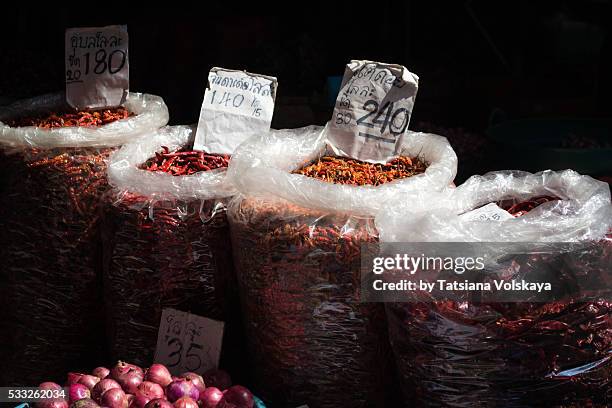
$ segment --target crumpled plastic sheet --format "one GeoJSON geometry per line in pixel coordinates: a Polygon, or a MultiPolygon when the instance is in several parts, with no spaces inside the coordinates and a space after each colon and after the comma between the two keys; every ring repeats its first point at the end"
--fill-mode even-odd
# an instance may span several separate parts
{"type": "Polygon", "coordinates": [[[322,127],[313,127],[273,131],[248,140],[237,149],[228,168],[228,178],[241,194],[231,201],[228,211],[236,272],[257,393],[272,406],[285,407],[307,404],[310,408],[385,406],[392,374],[383,304],[359,302],[360,244],[377,242],[377,233],[373,223],[373,214],[391,197],[412,190],[441,190],[452,182],[456,172],[457,157],[444,137],[411,132],[402,154],[413,157],[419,155],[430,165],[424,174],[388,183],[379,187],[337,185],[290,172],[329,152],[322,127]]]}
{"type": "MultiPolygon", "coordinates": [[[[165,124],[168,119],[168,110],[160,97],[131,93],[125,106],[137,115],[97,128],[82,128],[40,129],[33,127],[11,128],[0,121],[0,149],[4,172],[2,192],[0,199],[0,246],[3,252],[0,262],[2,290],[1,346],[3,366],[0,383],[4,385],[36,385],[43,378],[64,381],[56,376],[71,370],[83,369],[105,362],[101,283],[101,244],[99,231],[102,197],[108,189],[105,161],[113,149],[129,140],[137,138],[165,124]]],[[[0,111],[0,120],[59,109],[65,105],[61,94],[43,96],[18,102],[0,111]]]]}
{"type": "Polygon", "coordinates": [[[235,316],[237,292],[230,290],[234,287],[231,248],[225,203],[234,190],[225,183],[225,168],[182,176],[144,170],[138,167],[164,146],[175,151],[189,144],[193,139],[195,128],[188,126],[169,126],[152,133],[146,138],[127,144],[109,158],[109,181],[114,188],[108,197],[104,225],[104,291],[111,357],[148,366],[153,362],[159,324],[163,308],[172,308],[219,320],[225,320],[230,332],[234,329],[228,320],[235,316]]]}
{"type": "Polygon", "coordinates": [[[612,395],[612,292],[611,287],[612,241],[604,236],[612,225],[612,210],[608,185],[569,170],[560,172],[547,171],[535,174],[520,172],[495,172],[471,178],[455,190],[442,193],[428,206],[429,197],[417,194],[406,197],[404,203],[390,202],[376,220],[382,242],[571,242],[580,244],[576,252],[515,256],[516,269],[490,271],[509,279],[511,273],[529,274],[529,269],[544,265],[550,268],[555,278],[553,287],[574,287],[577,277],[597,283],[598,290],[580,291],[552,302],[492,303],[477,302],[468,297],[460,301],[439,301],[386,304],[391,343],[405,394],[415,406],[474,407],[504,406],[511,407],[554,406],[566,407],[609,406],[612,395]],[[498,222],[473,221],[460,215],[491,202],[519,202],[541,195],[555,196],[561,199],[542,204],[521,217],[498,222]]]}

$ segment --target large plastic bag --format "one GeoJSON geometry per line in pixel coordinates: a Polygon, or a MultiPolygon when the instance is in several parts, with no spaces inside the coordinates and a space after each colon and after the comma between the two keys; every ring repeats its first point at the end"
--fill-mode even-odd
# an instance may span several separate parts
{"type": "MultiPolygon", "coordinates": [[[[106,161],[110,152],[123,144],[166,124],[169,112],[160,97],[131,93],[127,105],[137,115],[97,128],[38,129],[33,127],[11,128],[0,122],[0,157],[5,166],[3,193],[0,199],[0,246],[3,252],[0,262],[3,292],[1,309],[6,312],[1,320],[4,369],[0,375],[0,384],[33,385],[40,378],[54,378],[72,368],[87,367],[104,361],[104,338],[101,290],[101,243],[99,235],[99,219],[103,193],[107,192],[106,161]]],[[[0,121],[63,108],[62,97],[44,96],[15,104],[0,113],[0,121]]]]}
{"type": "Polygon", "coordinates": [[[146,365],[153,362],[159,324],[163,308],[172,308],[219,320],[227,320],[232,305],[236,303],[229,290],[233,273],[229,233],[224,202],[235,191],[225,181],[225,168],[181,176],[138,168],[164,146],[174,152],[193,142],[194,129],[187,126],[174,126],[160,129],[145,138],[126,145],[111,156],[109,163],[109,181],[113,188],[104,220],[104,285],[111,357],[146,365]]]}
{"type": "Polygon", "coordinates": [[[27,148],[51,149],[49,148],[100,147],[118,146],[163,126],[168,122],[169,116],[168,110],[162,98],[154,95],[130,92],[123,106],[135,115],[100,127],[70,127],[51,129],[44,129],[33,127],[11,127],[4,123],[8,119],[25,116],[32,114],[69,109],[65,101],[65,95],[61,93],[45,95],[16,102],[0,111],[0,145],[2,149],[7,150],[27,148]]]}
{"type": "Polygon", "coordinates": [[[405,138],[411,144],[404,146],[404,154],[414,157],[418,155],[431,164],[424,174],[375,187],[332,184],[289,172],[325,154],[327,148],[322,127],[307,127],[302,129],[273,131],[247,141],[240,146],[230,163],[228,177],[242,195],[232,200],[228,211],[236,270],[257,392],[277,406],[342,407],[384,406],[391,367],[383,308],[381,304],[359,303],[360,244],[377,242],[377,233],[373,223],[373,214],[390,198],[415,189],[439,190],[452,183],[456,170],[456,157],[444,137],[415,133],[405,138]]]}
{"type": "MultiPolygon", "coordinates": [[[[416,193],[403,200],[390,202],[375,218],[381,242],[487,242],[508,243],[507,255],[512,257],[514,274],[526,274],[544,265],[552,270],[553,288],[569,282],[572,286],[579,275],[601,283],[600,290],[593,292],[576,292],[571,296],[548,302],[479,302],[469,299],[424,302],[386,303],[390,338],[405,395],[416,394],[416,406],[480,407],[499,406],[518,407],[551,406],[604,406],[610,397],[612,366],[612,336],[610,272],[612,268],[612,241],[604,239],[612,224],[612,211],[609,188],[606,184],[568,170],[559,172],[547,171],[535,174],[520,172],[495,172],[473,177],[455,189],[428,196],[416,193]],[[523,215],[500,221],[472,220],[470,212],[492,202],[507,206],[539,196],[560,198],[542,204],[523,215]],[[540,254],[525,257],[510,251],[514,242],[528,242],[544,249],[540,254]],[[560,242],[579,243],[576,252],[562,253],[551,244],[560,242]]],[[[508,270],[492,268],[486,272],[509,279],[508,270]]]]}

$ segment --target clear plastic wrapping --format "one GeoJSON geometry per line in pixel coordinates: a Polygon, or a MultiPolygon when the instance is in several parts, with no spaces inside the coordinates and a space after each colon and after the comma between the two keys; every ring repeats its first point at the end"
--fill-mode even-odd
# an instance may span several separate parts
{"type": "MultiPolygon", "coordinates": [[[[5,171],[0,206],[0,219],[3,225],[0,237],[3,297],[2,344],[4,367],[0,384],[34,385],[41,378],[55,378],[70,369],[84,368],[102,362],[104,342],[101,289],[101,245],[99,237],[100,213],[103,194],[107,191],[106,160],[116,146],[165,124],[168,119],[167,109],[160,98],[148,95],[131,94],[130,108],[136,116],[94,129],[70,128],[47,130],[31,127],[11,128],[0,122],[0,150],[5,171]]],[[[0,113],[0,117],[7,119],[62,107],[62,98],[44,96],[16,104],[0,113]]]]}
{"type": "Polygon", "coordinates": [[[191,175],[177,176],[162,172],[153,172],[138,168],[165,145],[172,153],[193,141],[194,130],[186,125],[161,128],[144,139],[128,144],[111,156],[109,163],[109,181],[113,188],[104,217],[104,276],[105,302],[111,357],[146,365],[153,362],[160,317],[163,308],[173,308],[220,320],[227,320],[229,309],[235,301],[229,292],[233,271],[229,233],[224,202],[234,192],[225,181],[225,169],[200,172],[191,175]]]}
{"type": "Polygon", "coordinates": [[[452,182],[456,169],[456,156],[444,138],[435,135],[413,134],[405,139],[414,143],[404,147],[404,155],[419,156],[431,164],[424,174],[392,182],[379,187],[336,185],[290,172],[321,156],[328,149],[319,127],[308,127],[302,129],[274,131],[243,143],[230,162],[228,177],[242,195],[231,200],[228,214],[230,223],[234,257],[257,393],[273,406],[348,407],[385,406],[391,369],[383,304],[359,303],[360,244],[378,241],[372,217],[388,198],[413,189],[440,190],[452,182]]]}
{"type": "MultiPolygon", "coordinates": [[[[612,291],[610,287],[612,260],[612,241],[605,238],[612,225],[612,211],[609,188],[606,184],[568,170],[559,172],[547,171],[535,174],[519,172],[495,172],[471,178],[455,189],[427,197],[417,194],[408,195],[402,202],[392,202],[376,216],[381,242],[529,242],[547,249],[530,257],[510,252],[515,276],[528,276],[530,271],[546,266],[553,277],[552,287],[573,287],[578,277],[600,283],[596,291],[572,291],[571,295],[547,302],[483,303],[468,297],[455,301],[388,303],[386,307],[390,338],[404,393],[416,406],[475,407],[589,406],[604,407],[610,402],[612,367],[612,291]],[[475,220],[465,214],[490,203],[498,203],[501,207],[542,196],[558,198],[544,203],[519,216],[500,221],[475,220]],[[552,243],[571,242],[579,244],[576,250],[565,253],[551,251],[552,243]]],[[[510,280],[509,270],[487,270],[510,280]]]]}

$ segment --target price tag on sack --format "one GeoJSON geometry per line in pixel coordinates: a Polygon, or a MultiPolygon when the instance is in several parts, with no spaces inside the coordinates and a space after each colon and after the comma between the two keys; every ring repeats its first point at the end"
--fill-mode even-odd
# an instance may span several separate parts
{"type": "Polygon", "coordinates": [[[166,365],[173,375],[189,371],[201,374],[210,369],[218,367],[221,350],[224,328],[224,323],[222,322],[169,308],[165,308],[162,312],[155,356],[155,362],[166,365]]]}
{"type": "Polygon", "coordinates": [[[469,221],[503,221],[514,218],[511,214],[504,210],[494,203],[489,203],[489,204],[461,215],[460,218],[469,221]]]}
{"type": "Polygon", "coordinates": [[[384,162],[400,153],[400,148],[409,123],[418,87],[418,76],[410,72],[404,66],[361,60],[352,60],[346,68],[331,120],[327,129],[327,138],[331,148],[337,155],[375,162],[384,162]]]}
{"type": "Polygon", "coordinates": [[[126,99],[129,87],[128,35],[126,26],[107,26],[96,28],[72,28],[66,30],[65,39],[66,98],[69,105],[78,109],[113,107],[121,105],[126,99]]]}
{"type": "Polygon", "coordinates": [[[203,150],[210,153],[232,154],[238,145],[252,135],[269,130],[273,114],[278,80],[274,77],[215,67],[209,72],[207,88],[205,92],[194,143],[193,150],[203,150]]]}

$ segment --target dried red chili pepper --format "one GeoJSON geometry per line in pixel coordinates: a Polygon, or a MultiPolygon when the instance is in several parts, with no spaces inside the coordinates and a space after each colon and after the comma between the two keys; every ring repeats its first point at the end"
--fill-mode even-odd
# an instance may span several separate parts
{"type": "Polygon", "coordinates": [[[427,164],[419,158],[410,158],[405,156],[401,156],[394,159],[385,164],[378,164],[366,162],[354,159],[329,156],[323,156],[315,162],[291,173],[300,174],[330,182],[340,184],[363,185],[372,185],[377,186],[398,179],[409,177],[426,172],[427,164]]]}
{"type": "Polygon", "coordinates": [[[122,107],[96,110],[74,111],[54,112],[41,115],[20,118],[9,120],[7,124],[11,127],[20,127],[33,126],[47,129],[66,127],[96,127],[108,124],[135,115],[122,107]]]}
{"type": "Polygon", "coordinates": [[[5,193],[0,195],[0,218],[4,222],[0,233],[0,246],[7,255],[0,258],[0,266],[3,276],[1,307],[11,319],[1,319],[3,348],[11,352],[10,361],[0,373],[0,384],[34,384],[42,377],[55,378],[61,372],[104,362],[104,333],[100,323],[103,319],[101,313],[100,270],[99,212],[102,195],[107,191],[106,168],[105,161],[112,149],[83,149],[30,150],[1,157],[7,164],[5,193]]]}
{"type": "Polygon", "coordinates": [[[207,171],[227,167],[229,163],[229,155],[221,154],[218,155],[210,154],[200,151],[181,150],[171,153],[166,146],[162,146],[162,152],[158,152],[155,156],[147,160],[140,168],[151,171],[161,171],[169,173],[175,176],[190,175],[202,171],[207,171]]]}

